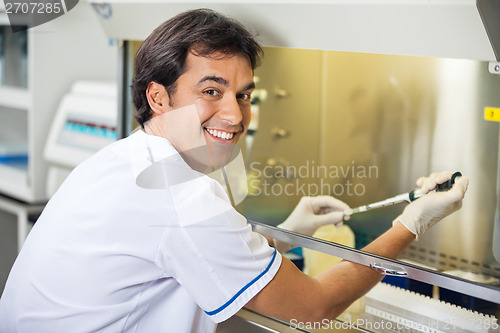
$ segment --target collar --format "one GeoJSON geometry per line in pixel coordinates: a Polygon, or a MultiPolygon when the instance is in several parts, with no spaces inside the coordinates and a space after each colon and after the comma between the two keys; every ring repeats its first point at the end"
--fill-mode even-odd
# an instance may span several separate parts
{"type": "Polygon", "coordinates": [[[245,198],[248,193],[247,182],[244,162],[240,150],[237,157],[226,166],[207,175],[194,170],[186,163],[168,139],[158,136],[150,135],[139,129],[129,136],[128,140],[129,150],[131,157],[131,161],[135,183],[142,188],[151,189],[165,189],[171,186],[182,184],[186,184],[196,179],[202,178],[207,180],[210,178],[220,184],[231,198],[231,200],[234,204],[238,204],[245,198]]]}
{"type": "Polygon", "coordinates": [[[157,166],[161,165],[161,162],[169,159],[182,160],[177,152],[168,139],[162,137],[146,134],[143,130],[139,128],[128,137],[128,145],[131,163],[134,179],[137,185],[148,188],[157,188],[161,185],[158,179],[144,179],[149,177],[145,177],[148,170],[151,171],[157,171],[157,166]]]}

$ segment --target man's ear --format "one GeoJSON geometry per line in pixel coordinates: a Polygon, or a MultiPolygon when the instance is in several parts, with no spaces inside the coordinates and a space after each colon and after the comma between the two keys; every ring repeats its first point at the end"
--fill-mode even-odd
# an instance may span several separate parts
{"type": "Polygon", "coordinates": [[[169,105],[169,97],[164,86],[152,80],[148,85],[146,91],[146,95],[149,105],[151,109],[156,115],[160,115],[166,112],[169,105]]]}

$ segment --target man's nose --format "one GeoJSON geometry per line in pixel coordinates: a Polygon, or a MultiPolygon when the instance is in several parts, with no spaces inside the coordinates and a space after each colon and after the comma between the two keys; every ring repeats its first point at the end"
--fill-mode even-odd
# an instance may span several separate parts
{"type": "Polygon", "coordinates": [[[220,114],[221,112],[221,118],[227,121],[231,124],[235,125],[239,125],[242,121],[243,117],[241,107],[236,97],[226,97],[221,106],[220,114]]]}

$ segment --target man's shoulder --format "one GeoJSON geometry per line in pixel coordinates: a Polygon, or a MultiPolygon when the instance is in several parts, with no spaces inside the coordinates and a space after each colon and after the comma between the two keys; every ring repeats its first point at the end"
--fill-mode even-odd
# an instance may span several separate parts
{"type": "Polygon", "coordinates": [[[103,147],[85,161],[94,162],[101,162],[107,160],[113,161],[117,162],[122,161],[122,162],[130,160],[130,151],[129,147],[132,142],[136,142],[140,140],[140,133],[132,133],[130,136],[120,139],[103,147]]]}

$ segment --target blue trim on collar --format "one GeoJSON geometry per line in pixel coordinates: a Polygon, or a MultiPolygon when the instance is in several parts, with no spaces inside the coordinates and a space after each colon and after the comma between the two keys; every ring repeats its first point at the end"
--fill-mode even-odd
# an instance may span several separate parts
{"type": "Polygon", "coordinates": [[[233,302],[246,290],[264,275],[268,272],[274,261],[276,256],[276,249],[274,249],[274,252],[270,262],[264,271],[263,271],[256,277],[246,285],[237,292],[233,297],[220,307],[218,309],[211,311],[204,311],[206,314],[211,316],[216,314],[220,312],[226,308],[233,302]]]}

